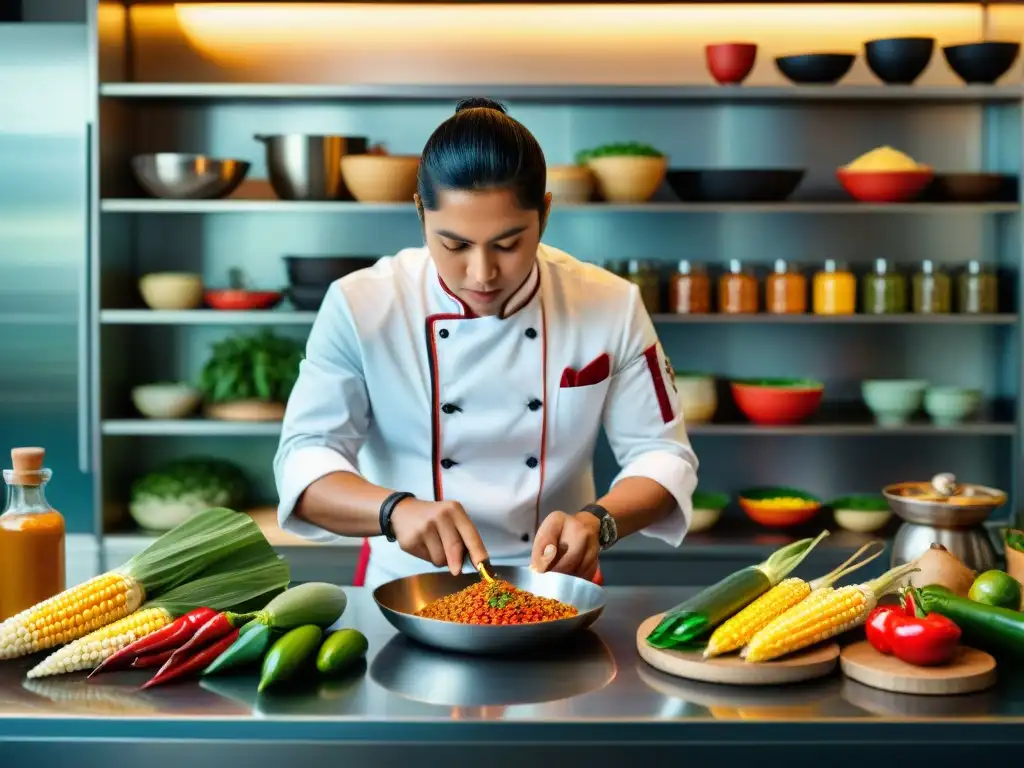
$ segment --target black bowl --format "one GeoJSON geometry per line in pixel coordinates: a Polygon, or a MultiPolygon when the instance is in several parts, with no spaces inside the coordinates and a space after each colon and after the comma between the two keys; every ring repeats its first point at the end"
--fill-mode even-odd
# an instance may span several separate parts
{"type": "Polygon", "coordinates": [[[724,203],[755,202],[773,202],[785,200],[795,191],[806,173],[804,169],[712,169],[702,170],[681,169],[669,170],[666,177],[669,185],[682,201],[690,201],[724,203]]]}
{"type": "Polygon", "coordinates": [[[778,57],[774,58],[776,66],[785,77],[795,84],[835,84],[847,74],[851,68],[855,59],[854,54],[834,53],[811,53],[806,54],[778,57]]]}
{"type": "Polygon", "coordinates": [[[285,292],[288,298],[296,309],[307,311],[318,311],[331,285],[294,285],[288,288],[285,292]]]}
{"type": "Polygon", "coordinates": [[[979,43],[947,46],[942,49],[950,68],[967,84],[993,84],[1013,66],[1019,54],[1020,44],[1012,42],[983,42],[979,43]]]}
{"type": "Polygon", "coordinates": [[[875,75],[886,84],[910,85],[924,72],[930,61],[935,47],[935,39],[926,37],[905,37],[873,40],[865,43],[865,55],[868,66],[875,75]]]}
{"type": "Polygon", "coordinates": [[[353,272],[373,265],[380,257],[332,256],[284,256],[288,278],[290,283],[295,286],[325,286],[340,278],[353,272]]]}

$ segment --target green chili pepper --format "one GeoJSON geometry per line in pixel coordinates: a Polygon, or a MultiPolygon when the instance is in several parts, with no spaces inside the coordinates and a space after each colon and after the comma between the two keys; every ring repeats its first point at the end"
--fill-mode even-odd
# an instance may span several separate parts
{"type": "Polygon", "coordinates": [[[243,627],[236,641],[215,659],[203,672],[203,676],[220,674],[226,671],[255,664],[262,658],[270,644],[272,630],[269,626],[261,622],[253,621],[243,627]]]}

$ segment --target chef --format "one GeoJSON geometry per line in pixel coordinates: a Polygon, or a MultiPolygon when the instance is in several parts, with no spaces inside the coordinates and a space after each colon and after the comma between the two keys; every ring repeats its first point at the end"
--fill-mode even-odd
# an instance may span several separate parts
{"type": "Polygon", "coordinates": [[[674,375],[635,285],[540,242],[551,206],[543,152],[533,135],[494,101],[467,100],[430,137],[422,153],[415,199],[426,247],[409,248],[338,280],[330,288],[314,322],[296,385],[289,400],[274,465],[281,529],[321,543],[354,536],[368,540],[368,566],[356,579],[369,587],[423,571],[447,569],[455,574],[484,560],[594,578],[600,553],[635,532],[678,546],[686,534],[699,464],[687,438],[674,386],[674,375]],[[602,424],[621,469],[607,494],[597,499],[592,467],[595,444],[602,424]]]}

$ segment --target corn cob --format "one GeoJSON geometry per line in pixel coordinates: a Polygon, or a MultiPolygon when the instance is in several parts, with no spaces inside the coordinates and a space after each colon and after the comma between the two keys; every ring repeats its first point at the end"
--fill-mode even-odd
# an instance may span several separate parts
{"type": "MultiPolygon", "coordinates": [[[[120,567],[43,601],[0,623],[0,660],[20,657],[74,641],[105,625],[131,614],[149,598],[158,597],[201,576],[221,563],[243,553],[260,554],[265,560],[276,559],[276,555],[257,524],[248,515],[223,508],[214,508],[195,515],[162,536],[120,567]]],[[[231,590],[231,581],[225,584],[224,591],[231,590]]]]}
{"type": "Polygon", "coordinates": [[[754,635],[741,654],[749,662],[762,662],[771,660],[829,639],[861,625],[877,604],[878,599],[893,589],[904,576],[919,569],[915,561],[893,569],[871,582],[828,590],[799,603],[776,618],[754,635]]]}
{"type": "Polygon", "coordinates": [[[136,611],[146,596],[141,584],[133,578],[116,572],[109,572],[93,578],[25,610],[0,624],[0,659],[9,659],[38,652],[73,641],[111,622],[116,621],[136,611]]]}
{"type": "Polygon", "coordinates": [[[869,549],[878,544],[884,549],[883,542],[872,542],[863,546],[846,561],[829,573],[811,582],[795,577],[788,578],[782,581],[718,627],[711,636],[703,653],[704,658],[712,658],[741,648],[749,642],[755,634],[774,619],[813,594],[819,596],[829,590],[834,582],[872,561],[881,554],[882,549],[859,563],[855,561],[869,549]]]}
{"type": "Polygon", "coordinates": [[[27,673],[29,679],[39,678],[94,668],[102,661],[130,643],[160,629],[173,621],[172,615],[165,608],[145,608],[134,612],[119,620],[101,627],[51,654],[27,673]]]}

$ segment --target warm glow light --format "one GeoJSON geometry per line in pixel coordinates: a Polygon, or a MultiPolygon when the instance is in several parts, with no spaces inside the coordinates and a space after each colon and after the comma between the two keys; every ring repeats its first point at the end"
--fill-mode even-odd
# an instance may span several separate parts
{"type": "MultiPolygon", "coordinates": [[[[310,3],[184,3],[173,5],[134,5],[131,9],[137,79],[162,79],[184,71],[201,80],[280,82],[680,82],[704,72],[703,45],[717,41],[750,40],[759,44],[758,66],[750,82],[773,82],[779,78],[769,60],[776,55],[821,50],[860,52],[865,39],[923,35],[935,37],[940,45],[981,40],[987,33],[998,39],[1020,39],[1024,13],[991,9],[988,30],[980,4],[757,4],[481,5],[310,3]]],[[[851,74],[850,80],[865,76],[862,69],[851,74]]]]}

